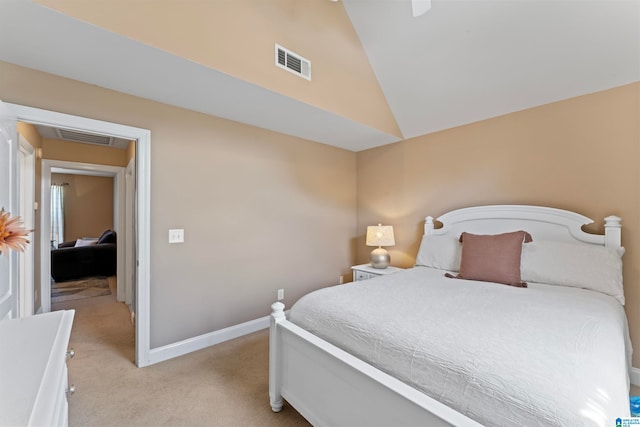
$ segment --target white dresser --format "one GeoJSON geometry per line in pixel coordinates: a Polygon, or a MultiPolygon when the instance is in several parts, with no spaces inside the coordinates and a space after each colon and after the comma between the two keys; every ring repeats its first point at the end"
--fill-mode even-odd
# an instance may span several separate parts
{"type": "Polygon", "coordinates": [[[68,380],[66,361],[72,354],[67,351],[74,314],[74,310],[66,310],[37,315],[21,319],[0,321],[0,426],[68,426],[68,406],[67,402],[68,380]]]}

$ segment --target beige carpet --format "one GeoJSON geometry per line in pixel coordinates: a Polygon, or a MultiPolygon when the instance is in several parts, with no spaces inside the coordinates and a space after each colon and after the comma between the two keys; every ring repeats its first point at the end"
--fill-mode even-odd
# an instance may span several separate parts
{"type": "Polygon", "coordinates": [[[126,305],[115,301],[114,279],[110,279],[112,295],[60,303],[52,306],[53,310],[74,308],[76,312],[70,345],[77,353],[69,362],[69,383],[76,385],[76,393],[69,398],[69,426],[309,426],[308,422],[286,403],[281,413],[274,413],[270,410],[268,395],[268,331],[263,331],[145,368],[136,368],[134,364],[134,332],[126,305]]]}

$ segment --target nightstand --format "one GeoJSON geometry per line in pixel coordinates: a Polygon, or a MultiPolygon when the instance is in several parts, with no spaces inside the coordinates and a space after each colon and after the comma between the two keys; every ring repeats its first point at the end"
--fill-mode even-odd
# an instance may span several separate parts
{"type": "Polygon", "coordinates": [[[389,266],[383,269],[374,268],[369,264],[361,264],[363,265],[352,266],[351,268],[353,272],[353,282],[365,280],[375,277],[396,273],[405,269],[389,266]]]}

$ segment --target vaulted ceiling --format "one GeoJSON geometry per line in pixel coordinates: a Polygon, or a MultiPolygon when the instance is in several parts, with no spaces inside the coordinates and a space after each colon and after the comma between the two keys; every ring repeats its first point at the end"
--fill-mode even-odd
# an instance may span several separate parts
{"type": "MultiPolygon", "coordinates": [[[[351,150],[358,151],[564,99],[600,91],[640,80],[640,0],[433,0],[431,10],[419,17],[412,17],[410,1],[386,0],[343,0],[337,3],[321,0],[323,8],[334,7],[336,16],[346,13],[363,49],[394,124],[381,126],[323,103],[315,104],[225,72],[27,0],[2,0],[0,4],[0,60],[138,96],[351,150]]],[[[337,49],[340,45],[333,39],[326,43],[326,50],[337,49]]],[[[178,2],[183,7],[198,7],[198,1],[178,2]]],[[[273,7],[286,5],[285,0],[273,0],[273,7]]],[[[370,94],[360,92],[364,104],[370,94]]],[[[340,71],[349,74],[349,66],[340,71]]],[[[338,70],[342,64],[331,64],[338,70]]]]}

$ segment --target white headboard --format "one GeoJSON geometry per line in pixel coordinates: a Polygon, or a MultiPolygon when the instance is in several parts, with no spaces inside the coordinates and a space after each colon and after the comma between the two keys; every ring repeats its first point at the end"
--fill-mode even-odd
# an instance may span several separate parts
{"type": "Polygon", "coordinates": [[[534,240],[547,240],[571,242],[577,242],[614,247],[621,247],[621,218],[614,216],[605,217],[605,234],[601,235],[586,233],[582,230],[582,226],[593,223],[593,220],[577,213],[555,208],[521,205],[494,205],[464,208],[452,211],[437,218],[444,226],[435,230],[433,217],[427,216],[424,231],[424,235],[440,235],[450,233],[458,236],[464,231],[476,234],[495,234],[520,230],[524,230],[530,233],[534,240]]]}

